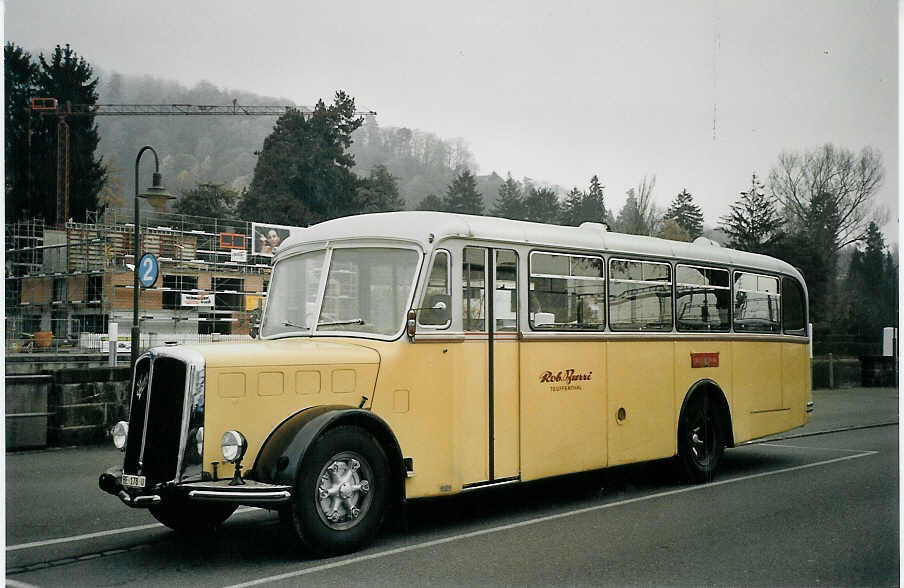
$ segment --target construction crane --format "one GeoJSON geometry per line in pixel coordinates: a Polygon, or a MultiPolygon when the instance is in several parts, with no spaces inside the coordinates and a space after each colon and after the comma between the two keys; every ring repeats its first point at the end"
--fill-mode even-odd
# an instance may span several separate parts
{"type": "MultiPolygon", "coordinates": [[[[40,98],[36,97],[31,99],[31,110],[38,113],[41,117],[57,117],[57,179],[56,202],[56,224],[63,227],[68,217],[69,203],[69,127],[66,121],[67,117],[97,116],[280,116],[291,110],[297,110],[303,114],[311,115],[312,111],[309,107],[288,105],[239,105],[235,99],[230,105],[154,104],[97,104],[93,105],[62,103],[55,98],[40,98]]],[[[376,116],[376,111],[360,111],[353,113],[357,116],[376,116]]],[[[31,137],[29,116],[29,150],[31,137]]]]}

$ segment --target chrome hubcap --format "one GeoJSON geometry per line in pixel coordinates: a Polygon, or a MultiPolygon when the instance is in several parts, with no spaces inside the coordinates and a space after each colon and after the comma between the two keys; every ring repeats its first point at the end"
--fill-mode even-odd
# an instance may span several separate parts
{"type": "Polygon", "coordinates": [[[320,472],[315,500],[316,509],[322,521],[329,527],[336,530],[343,530],[355,526],[366,514],[370,507],[371,499],[373,473],[366,459],[353,452],[342,452],[330,458],[320,472]]]}
{"type": "Polygon", "coordinates": [[[706,445],[702,436],[702,428],[698,426],[691,431],[691,451],[697,461],[705,461],[707,457],[706,445]]]}

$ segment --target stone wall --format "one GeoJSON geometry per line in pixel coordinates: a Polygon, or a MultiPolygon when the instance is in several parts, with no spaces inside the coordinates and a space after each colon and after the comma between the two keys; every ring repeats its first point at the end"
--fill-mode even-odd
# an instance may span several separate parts
{"type": "Polygon", "coordinates": [[[48,409],[48,398],[53,385],[53,378],[49,375],[21,375],[5,377],[5,440],[7,449],[19,449],[41,447],[47,446],[47,432],[50,413],[48,409]]]}
{"type": "Polygon", "coordinates": [[[49,446],[64,446],[105,442],[114,423],[127,418],[130,377],[129,360],[121,361],[118,367],[108,367],[100,356],[60,355],[36,361],[7,361],[6,387],[6,443],[9,450],[49,446]]]}
{"type": "Polygon", "coordinates": [[[115,422],[127,419],[130,376],[130,370],[127,365],[122,367],[98,367],[62,370],[55,373],[53,387],[48,400],[49,409],[53,414],[48,425],[48,444],[53,445],[72,445],[104,442],[108,437],[110,430],[115,422]]]}

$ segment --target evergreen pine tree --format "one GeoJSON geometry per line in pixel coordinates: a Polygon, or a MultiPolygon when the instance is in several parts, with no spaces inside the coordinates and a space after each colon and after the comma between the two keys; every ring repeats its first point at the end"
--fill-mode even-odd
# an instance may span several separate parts
{"type": "Polygon", "coordinates": [[[605,205],[605,197],[604,193],[605,187],[601,185],[598,176],[594,175],[591,179],[588,191],[584,199],[583,207],[584,217],[581,222],[587,221],[592,222],[608,223],[610,221],[608,212],[605,205]]]}
{"type": "Polygon", "coordinates": [[[405,204],[399,193],[397,181],[395,177],[390,174],[384,165],[376,165],[370,172],[368,177],[360,180],[357,190],[357,213],[381,212],[404,210],[405,204]]]}
{"type": "Polygon", "coordinates": [[[517,181],[513,180],[509,173],[506,180],[499,188],[497,201],[491,213],[493,216],[517,220],[525,219],[525,213],[524,200],[521,187],[517,181]]]}
{"type": "Polygon", "coordinates": [[[566,226],[577,226],[581,223],[583,202],[586,196],[579,188],[575,187],[566,194],[565,199],[562,205],[562,212],[561,223],[566,226]]]}
{"type": "Polygon", "coordinates": [[[590,222],[605,223],[609,222],[604,200],[604,188],[600,183],[598,176],[594,175],[591,179],[589,188],[586,193],[574,187],[566,196],[562,207],[562,225],[577,226],[584,222],[590,222]]]}
{"type": "Polygon", "coordinates": [[[740,198],[730,206],[730,213],[720,218],[720,228],[729,238],[729,246],[736,249],[766,254],[775,253],[782,237],[783,220],[776,209],[776,201],[765,193],[764,186],[753,172],[750,189],[740,193],[740,198]]]}
{"type": "MultiPolygon", "coordinates": [[[[101,158],[94,155],[100,139],[93,115],[67,118],[69,130],[69,206],[66,218],[84,220],[86,211],[97,209],[97,196],[105,183],[106,177],[101,158]]],[[[98,102],[97,88],[98,80],[91,65],[82,57],[78,56],[68,44],[64,47],[57,45],[48,58],[40,54],[36,92],[39,96],[56,98],[62,106],[68,103],[92,106],[98,102]]],[[[33,178],[31,194],[33,199],[31,210],[49,222],[56,221],[57,146],[56,119],[52,117],[34,120],[31,147],[33,178]]]]}
{"type": "Polygon", "coordinates": [[[33,180],[33,172],[30,168],[28,128],[31,115],[30,106],[30,98],[36,95],[36,88],[38,69],[33,62],[30,54],[17,45],[7,42],[4,47],[5,119],[5,200],[6,222],[10,223],[32,215],[43,215],[43,209],[37,208],[30,198],[30,185],[33,180]]]}
{"type": "Polygon", "coordinates": [[[484,205],[482,197],[477,189],[475,178],[468,168],[462,168],[449,186],[443,202],[443,206],[446,211],[464,214],[481,215],[484,210],[484,205]]]}
{"type": "Polygon", "coordinates": [[[703,230],[703,215],[700,207],[693,202],[693,196],[684,188],[674,199],[664,215],[664,220],[669,219],[674,219],[680,227],[682,227],[692,241],[701,235],[703,230]]]}
{"type": "Polygon", "coordinates": [[[240,194],[230,189],[226,188],[221,184],[203,183],[183,193],[174,206],[175,212],[190,216],[201,216],[222,219],[235,219],[235,206],[240,194]]]}
{"type": "Polygon", "coordinates": [[[417,206],[417,210],[424,211],[444,211],[443,199],[434,194],[429,194],[419,202],[417,206]]]}
{"type": "Polygon", "coordinates": [[[332,104],[328,108],[321,99],[311,114],[305,114],[297,110],[291,110],[278,119],[273,131],[265,140],[256,165],[252,182],[238,206],[238,216],[260,221],[303,226],[359,212],[357,188],[360,182],[352,171],[355,161],[348,149],[352,141],[351,135],[364,121],[355,115],[355,100],[343,91],[337,91],[332,104]]]}
{"type": "Polygon", "coordinates": [[[637,202],[634,189],[632,188],[627,191],[625,203],[618,213],[614,224],[617,231],[622,233],[643,235],[647,234],[647,228],[637,202]]]}
{"type": "Polygon", "coordinates": [[[528,191],[525,201],[526,216],[525,220],[536,222],[554,224],[558,223],[561,217],[561,208],[556,193],[552,190],[548,188],[536,188],[531,186],[528,191]]]}
{"type": "Polygon", "coordinates": [[[841,330],[850,338],[868,345],[860,352],[877,353],[882,327],[898,325],[897,314],[898,290],[897,275],[898,269],[893,257],[886,249],[883,235],[875,223],[871,222],[867,228],[863,251],[857,248],[852,254],[843,290],[838,294],[841,301],[838,316],[841,330]]]}

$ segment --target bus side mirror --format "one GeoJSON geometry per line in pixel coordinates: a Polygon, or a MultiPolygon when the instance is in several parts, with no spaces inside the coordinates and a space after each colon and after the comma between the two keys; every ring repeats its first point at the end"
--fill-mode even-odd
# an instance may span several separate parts
{"type": "Polygon", "coordinates": [[[420,310],[419,322],[423,325],[436,326],[442,326],[447,324],[451,319],[451,296],[447,294],[437,294],[429,296],[425,301],[427,303],[420,310]]]}

